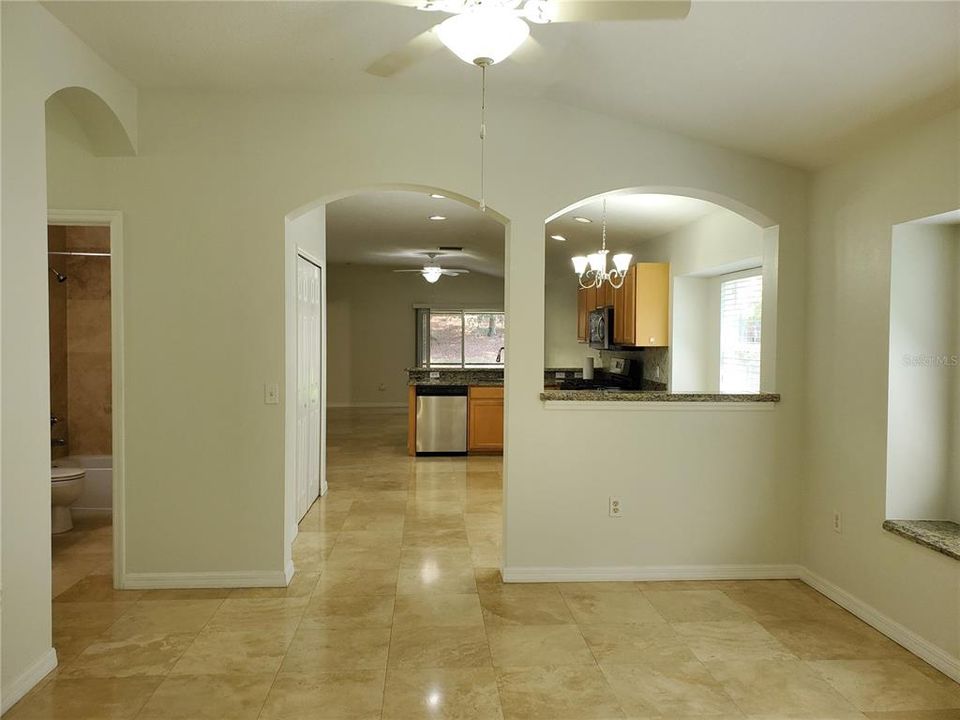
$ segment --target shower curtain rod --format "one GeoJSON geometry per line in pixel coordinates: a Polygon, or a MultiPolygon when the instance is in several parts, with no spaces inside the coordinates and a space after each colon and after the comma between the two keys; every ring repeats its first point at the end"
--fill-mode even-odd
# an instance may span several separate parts
{"type": "Polygon", "coordinates": [[[89,252],[67,251],[48,251],[48,255],[69,256],[101,257],[111,257],[111,252],[89,252]]]}

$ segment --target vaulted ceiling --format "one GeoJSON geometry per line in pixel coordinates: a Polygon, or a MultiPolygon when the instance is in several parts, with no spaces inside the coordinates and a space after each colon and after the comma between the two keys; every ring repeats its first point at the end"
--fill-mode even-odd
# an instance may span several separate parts
{"type": "MultiPolygon", "coordinates": [[[[542,48],[496,66],[489,72],[490,96],[539,97],[667,129],[798,166],[813,167],[830,162],[836,155],[875,134],[960,104],[960,2],[891,1],[887,2],[730,2],[696,0],[684,21],[593,23],[533,26],[532,34],[542,48]]],[[[375,2],[95,2],[45,2],[45,6],[120,71],[142,87],[235,90],[301,89],[328,92],[465,93],[476,89],[477,71],[443,50],[390,80],[367,75],[363,68],[440,20],[436,14],[375,2]]]]}

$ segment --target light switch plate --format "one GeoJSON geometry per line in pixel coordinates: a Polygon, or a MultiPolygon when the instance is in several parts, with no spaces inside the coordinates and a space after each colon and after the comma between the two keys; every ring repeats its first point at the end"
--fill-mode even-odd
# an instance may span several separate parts
{"type": "Polygon", "coordinates": [[[264,385],[264,403],[270,405],[276,405],[280,403],[279,394],[279,385],[276,383],[268,383],[264,385]]]}
{"type": "Polygon", "coordinates": [[[558,379],[565,379],[566,377],[566,372],[559,371],[555,373],[555,378],[558,379]]]}

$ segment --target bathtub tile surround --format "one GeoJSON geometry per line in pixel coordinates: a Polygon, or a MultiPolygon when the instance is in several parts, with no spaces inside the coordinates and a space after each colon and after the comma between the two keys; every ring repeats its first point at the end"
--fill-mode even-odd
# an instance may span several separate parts
{"type": "Polygon", "coordinates": [[[115,591],[109,578],[111,527],[102,520],[81,518],[74,533],[54,538],[54,640],[62,667],[11,710],[4,720],[34,720],[51,717],[98,718],[375,718],[406,720],[413,717],[504,718],[742,717],[895,718],[942,720],[960,717],[959,686],[799,581],[658,582],[502,584],[499,576],[502,473],[500,457],[409,459],[404,452],[404,411],[340,409],[330,412],[330,490],[303,518],[294,547],[298,573],[290,589],[115,591]]]}
{"type": "MultiPolygon", "coordinates": [[[[67,301],[67,376],[69,452],[73,455],[107,455],[111,454],[111,336],[110,257],[67,256],[65,265],[67,301]]],[[[67,250],[78,252],[109,252],[109,227],[65,227],[67,250]]]]}
{"type": "MultiPolygon", "coordinates": [[[[68,391],[67,322],[67,289],[66,282],[60,283],[52,272],[48,272],[48,278],[50,391],[50,415],[59,419],[56,423],[51,422],[51,439],[56,438],[64,441],[63,445],[51,444],[51,455],[53,459],[61,458],[69,454],[68,391]]],[[[48,226],[48,251],[61,252],[67,250],[66,228],[62,226],[48,226]]],[[[48,256],[49,267],[66,275],[66,256],[48,256]]]]}

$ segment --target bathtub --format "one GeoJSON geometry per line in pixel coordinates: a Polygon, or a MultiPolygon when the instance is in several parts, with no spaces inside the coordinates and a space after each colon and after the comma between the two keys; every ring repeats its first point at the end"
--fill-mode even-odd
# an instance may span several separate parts
{"type": "Polygon", "coordinates": [[[72,507],[73,510],[83,511],[112,512],[112,455],[71,455],[66,457],[55,460],[53,465],[83,467],[86,471],[83,493],[72,507]]]}

